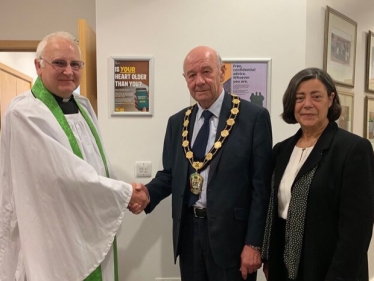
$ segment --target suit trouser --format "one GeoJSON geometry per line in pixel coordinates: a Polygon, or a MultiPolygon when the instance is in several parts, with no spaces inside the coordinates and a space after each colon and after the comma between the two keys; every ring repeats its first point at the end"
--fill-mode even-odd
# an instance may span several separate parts
{"type": "MultiPolygon", "coordinates": [[[[180,251],[180,268],[182,281],[244,281],[238,267],[230,268],[223,268],[215,263],[210,246],[208,234],[208,224],[206,219],[197,218],[190,214],[187,213],[182,224],[180,251]]],[[[247,281],[256,280],[256,273],[255,273],[248,276],[247,281]]]]}

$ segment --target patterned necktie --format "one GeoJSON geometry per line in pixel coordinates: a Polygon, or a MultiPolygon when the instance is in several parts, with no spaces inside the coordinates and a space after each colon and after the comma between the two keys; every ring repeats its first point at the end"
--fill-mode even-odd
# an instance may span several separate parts
{"type": "MultiPolygon", "coordinates": [[[[208,110],[206,110],[201,114],[204,118],[204,123],[200,129],[193,145],[192,150],[195,159],[203,160],[203,159],[205,155],[207,145],[209,137],[209,129],[210,131],[209,121],[213,114],[208,110]]],[[[194,194],[190,192],[190,195],[189,202],[188,206],[192,206],[199,198],[199,195],[194,195],[194,194]]],[[[191,174],[194,172],[191,166],[190,165],[189,174],[191,174]]]]}

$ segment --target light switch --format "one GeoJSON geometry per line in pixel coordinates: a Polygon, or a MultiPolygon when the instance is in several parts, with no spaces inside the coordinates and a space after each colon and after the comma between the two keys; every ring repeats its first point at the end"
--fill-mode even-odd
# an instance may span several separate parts
{"type": "Polygon", "coordinates": [[[151,177],[152,171],[152,166],[151,161],[139,161],[135,162],[135,176],[138,177],[151,177]]]}

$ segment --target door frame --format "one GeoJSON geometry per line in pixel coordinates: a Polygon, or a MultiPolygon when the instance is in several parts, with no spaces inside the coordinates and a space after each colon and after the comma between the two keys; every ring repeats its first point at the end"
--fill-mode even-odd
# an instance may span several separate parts
{"type": "Polygon", "coordinates": [[[40,41],[41,40],[0,40],[0,51],[7,52],[35,52],[37,48],[37,46],[40,41]]]}

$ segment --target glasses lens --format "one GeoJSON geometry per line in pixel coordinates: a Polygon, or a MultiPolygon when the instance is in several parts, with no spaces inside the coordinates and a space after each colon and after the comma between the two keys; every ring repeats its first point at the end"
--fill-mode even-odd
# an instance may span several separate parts
{"type": "Polygon", "coordinates": [[[78,70],[82,68],[83,66],[83,62],[79,61],[72,61],[70,64],[71,68],[75,70],[78,70]]]}
{"type": "MultiPolygon", "coordinates": [[[[58,69],[63,70],[67,68],[68,62],[64,60],[60,60],[60,59],[58,60],[54,60],[50,63],[47,60],[46,62],[52,65],[54,67],[58,69]]],[[[82,67],[83,69],[84,64],[82,61],[71,61],[70,63],[70,67],[74,70],[80,70],[82,67]]]]}
{"type": "Polygon", "coordinates": [[[67,67],[67,61],[63,60],[54,60],[53,62],[52,60],[52,65],[56,67],[56,68],[63,69],[67,67]]]}

